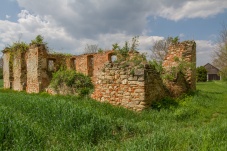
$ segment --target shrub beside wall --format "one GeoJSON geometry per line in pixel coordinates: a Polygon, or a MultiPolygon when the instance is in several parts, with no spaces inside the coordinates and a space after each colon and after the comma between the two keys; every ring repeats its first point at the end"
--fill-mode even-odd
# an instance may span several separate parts
{"type": "Polygon", "coordinates": [[[65,95],[72,94],[76,95],[83,96],[90,94],[93,90],[93,86],[94,87],[90,78],[90,77],[87,76],[81,73],[78,73],[74,70],[58,70],[57,72],[53,73],[53,77],[50,84],[50,87],[56,91],[56,93],[65,95]]]}

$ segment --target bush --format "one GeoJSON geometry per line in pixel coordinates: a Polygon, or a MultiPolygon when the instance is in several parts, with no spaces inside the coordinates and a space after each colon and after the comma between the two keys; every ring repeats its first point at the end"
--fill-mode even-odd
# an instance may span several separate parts
{"type": "Polygon", "coordinates": [[[81,73],[77,73],[76,71],[72,70],[59,70],[55,73],[53,73],[53,78],[52,78],[50,86],[56,90],[57,92],[62,91],[66,91],[63,89],[66,89],[80,96],[84,96],[90,94],[94,87],[91,81],[90,77],[87,76],[81,73]]]}
{"type": "Polygon", "coordinates": [[[207,72],[204,66],[199,66],[201,67],[197,67],[196,70],[196,76],[197,82],[206,82],[207,80],[207,72]]]}
{"type": "Polygon", "coordinates": [[[31,40],[31,44],[42,45],[42,44],[46,45],[48,43],[44,42],[44,37],[40,35],[37,35],[35,39],[33,40],[31,40]]]}

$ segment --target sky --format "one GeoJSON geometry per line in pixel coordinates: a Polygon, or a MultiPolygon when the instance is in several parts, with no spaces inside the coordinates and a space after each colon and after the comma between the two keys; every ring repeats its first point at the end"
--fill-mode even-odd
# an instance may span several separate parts
{"type": "Polygon", "coordinates": [[[223,27],[223,24],[227,24],[227,1],[225,0],[137,0],[0,0],[0,50],[2,50],[7,46],[17,41],[22,41],[29,43],[38,35],[42,35],[49,48],[54,51],[65,53],[78,54],[82,54],[86,45],[98,45],[100,48],[110,50],[113,44],[118,42],[121,46],[126,41],[130,41],[135,36],[139,36],[139,52],[146,52],[149,56],[151,48],[155,41],[170,37],[179,37],[180,41],[189,40],[195,40],[197,47],[197,66],[205,65],[207,63],[212,63],[212,54],[215,48],[219,34],[223,27]]]}

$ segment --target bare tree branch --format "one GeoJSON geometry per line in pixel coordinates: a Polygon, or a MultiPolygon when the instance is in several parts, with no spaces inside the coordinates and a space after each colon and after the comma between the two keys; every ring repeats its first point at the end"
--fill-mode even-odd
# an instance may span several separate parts
{"type": "Polygon", "coordinates": [[[222,75],[227,78],[227,25],[225,24],[223,24],[222,27],[222,29],[219,35],[218,39],[217,46],[214,51],[213,56],[213,64],[220,69],[222,75]]]}
{"type": "Polygon", "coordinates": [[[85,49],[85,54],[90,53],[97,53],[99,49],[97,44],[90,44],[92,45],[86,44],[85,49]]]}
{"type": "Polygon", "coordinates": [[[162,62],[165,58],[166,55],[168,51],[168,47],[173,43],[173,41],[179,40],[178,37],[172,38],[174,37],[168,37],[168,38],[161,40],[155,42],[151,49],[150,49],[152,53],[151,58],[151,59],[155,60],[159,62],[162,62]]]}

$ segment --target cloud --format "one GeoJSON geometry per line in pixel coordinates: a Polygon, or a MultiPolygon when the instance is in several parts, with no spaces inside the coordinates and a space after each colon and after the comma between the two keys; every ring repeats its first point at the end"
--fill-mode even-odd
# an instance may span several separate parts
{"type": "Polygon", "coordinates": [[[8,19],[12,16],[6,15],[6,17],[5,15],[6,19],[8,19]]]}
{"type": "Polygon", "coordinates": [[[206,18],[210,16],[213,16],[219,13],[221,13],[225,10],[227,9],[227,1],[208,0],[202,0],[198,1],[182,1],[178,3],[178,5],[173,4],[172,6],[165,5],[161,11],[160,10],[159,15],[163,17],[168,19],[177,21],[181,19],[188,18],[206,18]]]}
{"type": "MultiPolygon", "coordinates": [[[[6,46],[11,44],[16,41],[22,40],[28,43],[33,39],[39,34],[43,35],[45,39],[44,40],[48,42],[48,46],[55,51],[59,51],[76,54],[82,54],[86,45],[87,44],[97,44],[103,49],[112,49],[112,43],[119,43],[122,47],[125,41],[130,41],[134,35],[127,34],[123,33],[111,33],[99,34],[95,39],[89,38],[79,38],[71,36],[63,27],[59,26],[53,22],[51,22],[52,18],[51,16],[45,16],[41,17],[40,15],[35,15],[30,13],[26,10],[22,10],[18,15],[19,18],[17,23],[12,22],[8,21],[0,21],[1,27],[0,25],[0,30],[2,34],[0,36],[1,41],[1,45],[5,45],[6,46]]],[[[139,47],[141,51],[145,51],[149,50],[155,40],[162,39],[164,37],[152,36],[140,36],[139,41],[140,39],[140,47],[139,47]]]]}
{"type": "Polygon", "coordinates": [[[100,35],[108,33],[112,34],[119,33],[123,33],[127,35],[142,35],[146,34],[150,32],[152,27],[148,27],[148,18],[152,16],[154,17],[157,16],[163,17],[167,19],[174,20],[178,20],[186,18],[202,18],[211,16],[221,12],[227,8],[227,2],[223,1],[219,1],[207,0],[202,1],[172,0],[173,1],[165,0],[154,1],[144,0],[123,0],[85,0],[87,1],[79,0],[41,0],[37,1],[23,0],[17,0],[18,4],[23,8],[33,13],[38,15],[43,18],[48,18],[49,23],[59,27],[63,27],[64,29],[69,35],[78,39],[84,38],[95,39],[100,35]]]}
{"type": "Polygon", "coordinates": [[[212,63],[212,56],[214,49],[216,45],[216,44],[211,41],[201,40],[196,40],[197,48],[197,66],[201,66],[206,64],[207,63],[212,63]]]}
{"type": "Polygon", "coordinates": [[[66,32],[72,36],[78,38],[89,38],[93,39],[101,34],[110,33],[122,33],[136,35],[141,35],[144,31],[148,30],[147,23],[148,25],[148,17],[153,16],[158,16],[166,18],[172,20],[178,20],[186,18],[203,18],[214,15],[221,12],[227,8],[227,2],[219,1],[205,0],[207,1],[193,1],[181,0],[183,1],[175,0],[171,1],[167,0],[154,1],[142,0],[139,1],[135,0],[85,0],[87,1],[79,0],[41,0],[37,1],[23,0],[17,0],[20,6],[32,12],[41,16],[51,16],[52,19],[51,22],[57,25],[65,28],[66,32]]]}
{"type": "MultiPolygon", "coordinates": [[[[45,40],[49,43],[49,47],[53,49],[76,54],[82,53],[86,44],[97,44],[104,49],[111,49],[113,43],[124,43],[124,41],[129,40],[136,35],[140,35],[140,50],[145,51],[149,50],[154,39],[159,39],[164,37],[152,36],[148,35],[153,28],[148,26],[149,17],[162,17],[167,19],[176,21],[187,18],[204,18],[215,15],[224,11],[227,7],[227,2],[223,1],[203,0],[205,1],[171,0],[173,1],[165,0],[154,1],[144,0],[93,0],[42,0],[35,1],[25,0],[17,0],[20,7],[24,9],[19,13],[17,22],[12,22],[0,20],[0,46],[10,44],[15,41],[22,40],[29,43],[31,39],[34,39],[36,35],[40,34],[44,36],[45,40]]],[[[182,33],[181,36],[185,36],[182,33]]]]}
{"type": "Polygon", "coordinates": [[[19,5],[30,11],[40,15],[44,16],[48,15],[52,17],[52,21],[59,26],[64,26],[66,31],[74,37],[81,38],[96,38],[99,34],[112,33],[121,33],[137,35],[141,33],[146,26],[146,18],[149,14],[150,5],[151,5],[148,1],[143,3],[134,0],[132,1],[127,0],[123,1],[119,0],[112,1],[114,0],[90,0],[86,1],[78,0],[68,0],[64,1],[58,0],[52,0],[44,1],[42,0],[33,2],[24,0],[18,0],[19,5]],[[48,5],[43,5],[44,3],[48,3],[48,5]]]}

